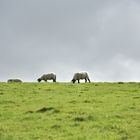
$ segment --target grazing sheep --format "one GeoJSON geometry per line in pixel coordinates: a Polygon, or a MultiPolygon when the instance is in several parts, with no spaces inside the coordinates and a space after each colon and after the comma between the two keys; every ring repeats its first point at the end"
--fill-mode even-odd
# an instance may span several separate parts
{"type": "Polygon", "coordinates": [[[87,72],[77,72],[79,73],[75,73],[73,77],[72,82],[75,83],[77,79],[78,83],[80,83],[80,79],[85,79],[85,84],[87,81],[87,79],[90,83],[91,81],[90,80],[87,72]]]}
{"type": "Polygon", "coordinates": [[[22,80],[18,79],[10,79],[6,82],[20,82],[21,84],[22,80]]]}
{"type": "Polygon", "coordinates": [[[44,74],[39,78],[36,80],[39,82],[41,82],[41,80],[45,80],[43,81],[47,82],[47,80],[53,80],[53,82],[56,82],[56,74],[54,73],[47,73],[49,74],[44,74]]]}

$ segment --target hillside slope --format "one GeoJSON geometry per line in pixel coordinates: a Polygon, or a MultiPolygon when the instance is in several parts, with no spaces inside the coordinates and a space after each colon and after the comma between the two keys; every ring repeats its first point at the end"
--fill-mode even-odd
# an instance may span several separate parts
{"type": "Polygon", "coordinates": [[[0,83],[0,140],[41,140],[115,140],[140,140],[140,83],[83,83],[79,84],[65,83],[0,83]]]}

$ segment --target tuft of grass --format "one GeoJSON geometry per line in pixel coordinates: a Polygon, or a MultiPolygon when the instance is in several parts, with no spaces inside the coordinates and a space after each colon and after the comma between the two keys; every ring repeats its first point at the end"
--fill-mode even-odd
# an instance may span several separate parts
{"type": "Polygon", "coordinates": [[[124,84],[124,82],[118,82],[118,84],[124,84]]]}
{"type": "Polygon", "coordinates": [[[35,112],[40,113],[41,113],[53,111],[55,113],[61,112],[60,111],[52,107],[47,107],[49,108],[45,107],[42,107],[44,108],[39,109],[35,112]]]}

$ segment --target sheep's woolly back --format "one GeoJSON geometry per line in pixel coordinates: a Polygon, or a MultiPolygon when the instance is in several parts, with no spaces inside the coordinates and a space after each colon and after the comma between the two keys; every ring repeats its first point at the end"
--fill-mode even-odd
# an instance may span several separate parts
{"type": "Polygon", "coordinates": [[[22,82],[22,80],[18,79],[10,79],[6,82],[22,82]]]}
{"type": "Polygon", "coordinates": [[[53,80],[51,79],[56,80],[56,74],[52,72],[53,73],[43,74],[40,79],[43,80],[53,80]]]}
{"type": "Polygon", "coordinates": [[[88,72],[82,72],[84,71],[80,72],[74,74],[73,79],[77,80],[82,79],[89,79],[88,72]]]}

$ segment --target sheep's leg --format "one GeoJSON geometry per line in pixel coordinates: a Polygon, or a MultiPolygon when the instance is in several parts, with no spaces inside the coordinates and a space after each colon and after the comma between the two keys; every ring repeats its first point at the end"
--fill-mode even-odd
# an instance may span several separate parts
{"type": "Polygon", "coordinates": [[[89,83],[91,82],[90,79],[88,79],[89,83]]]}
{"type": "Polygon", "coordinates": [[[85,77],[85,82],[86,84],[87,80],[85,77]]]}
{"type": "Polygon", "coordinates": [[[53,79],[53,82],[56,82],[56,79],[53,79]]]}
{"type": "Polygon", "coordinates": [[[78,80],[78,83],[80,83],[80,80],[78,80]]]}

